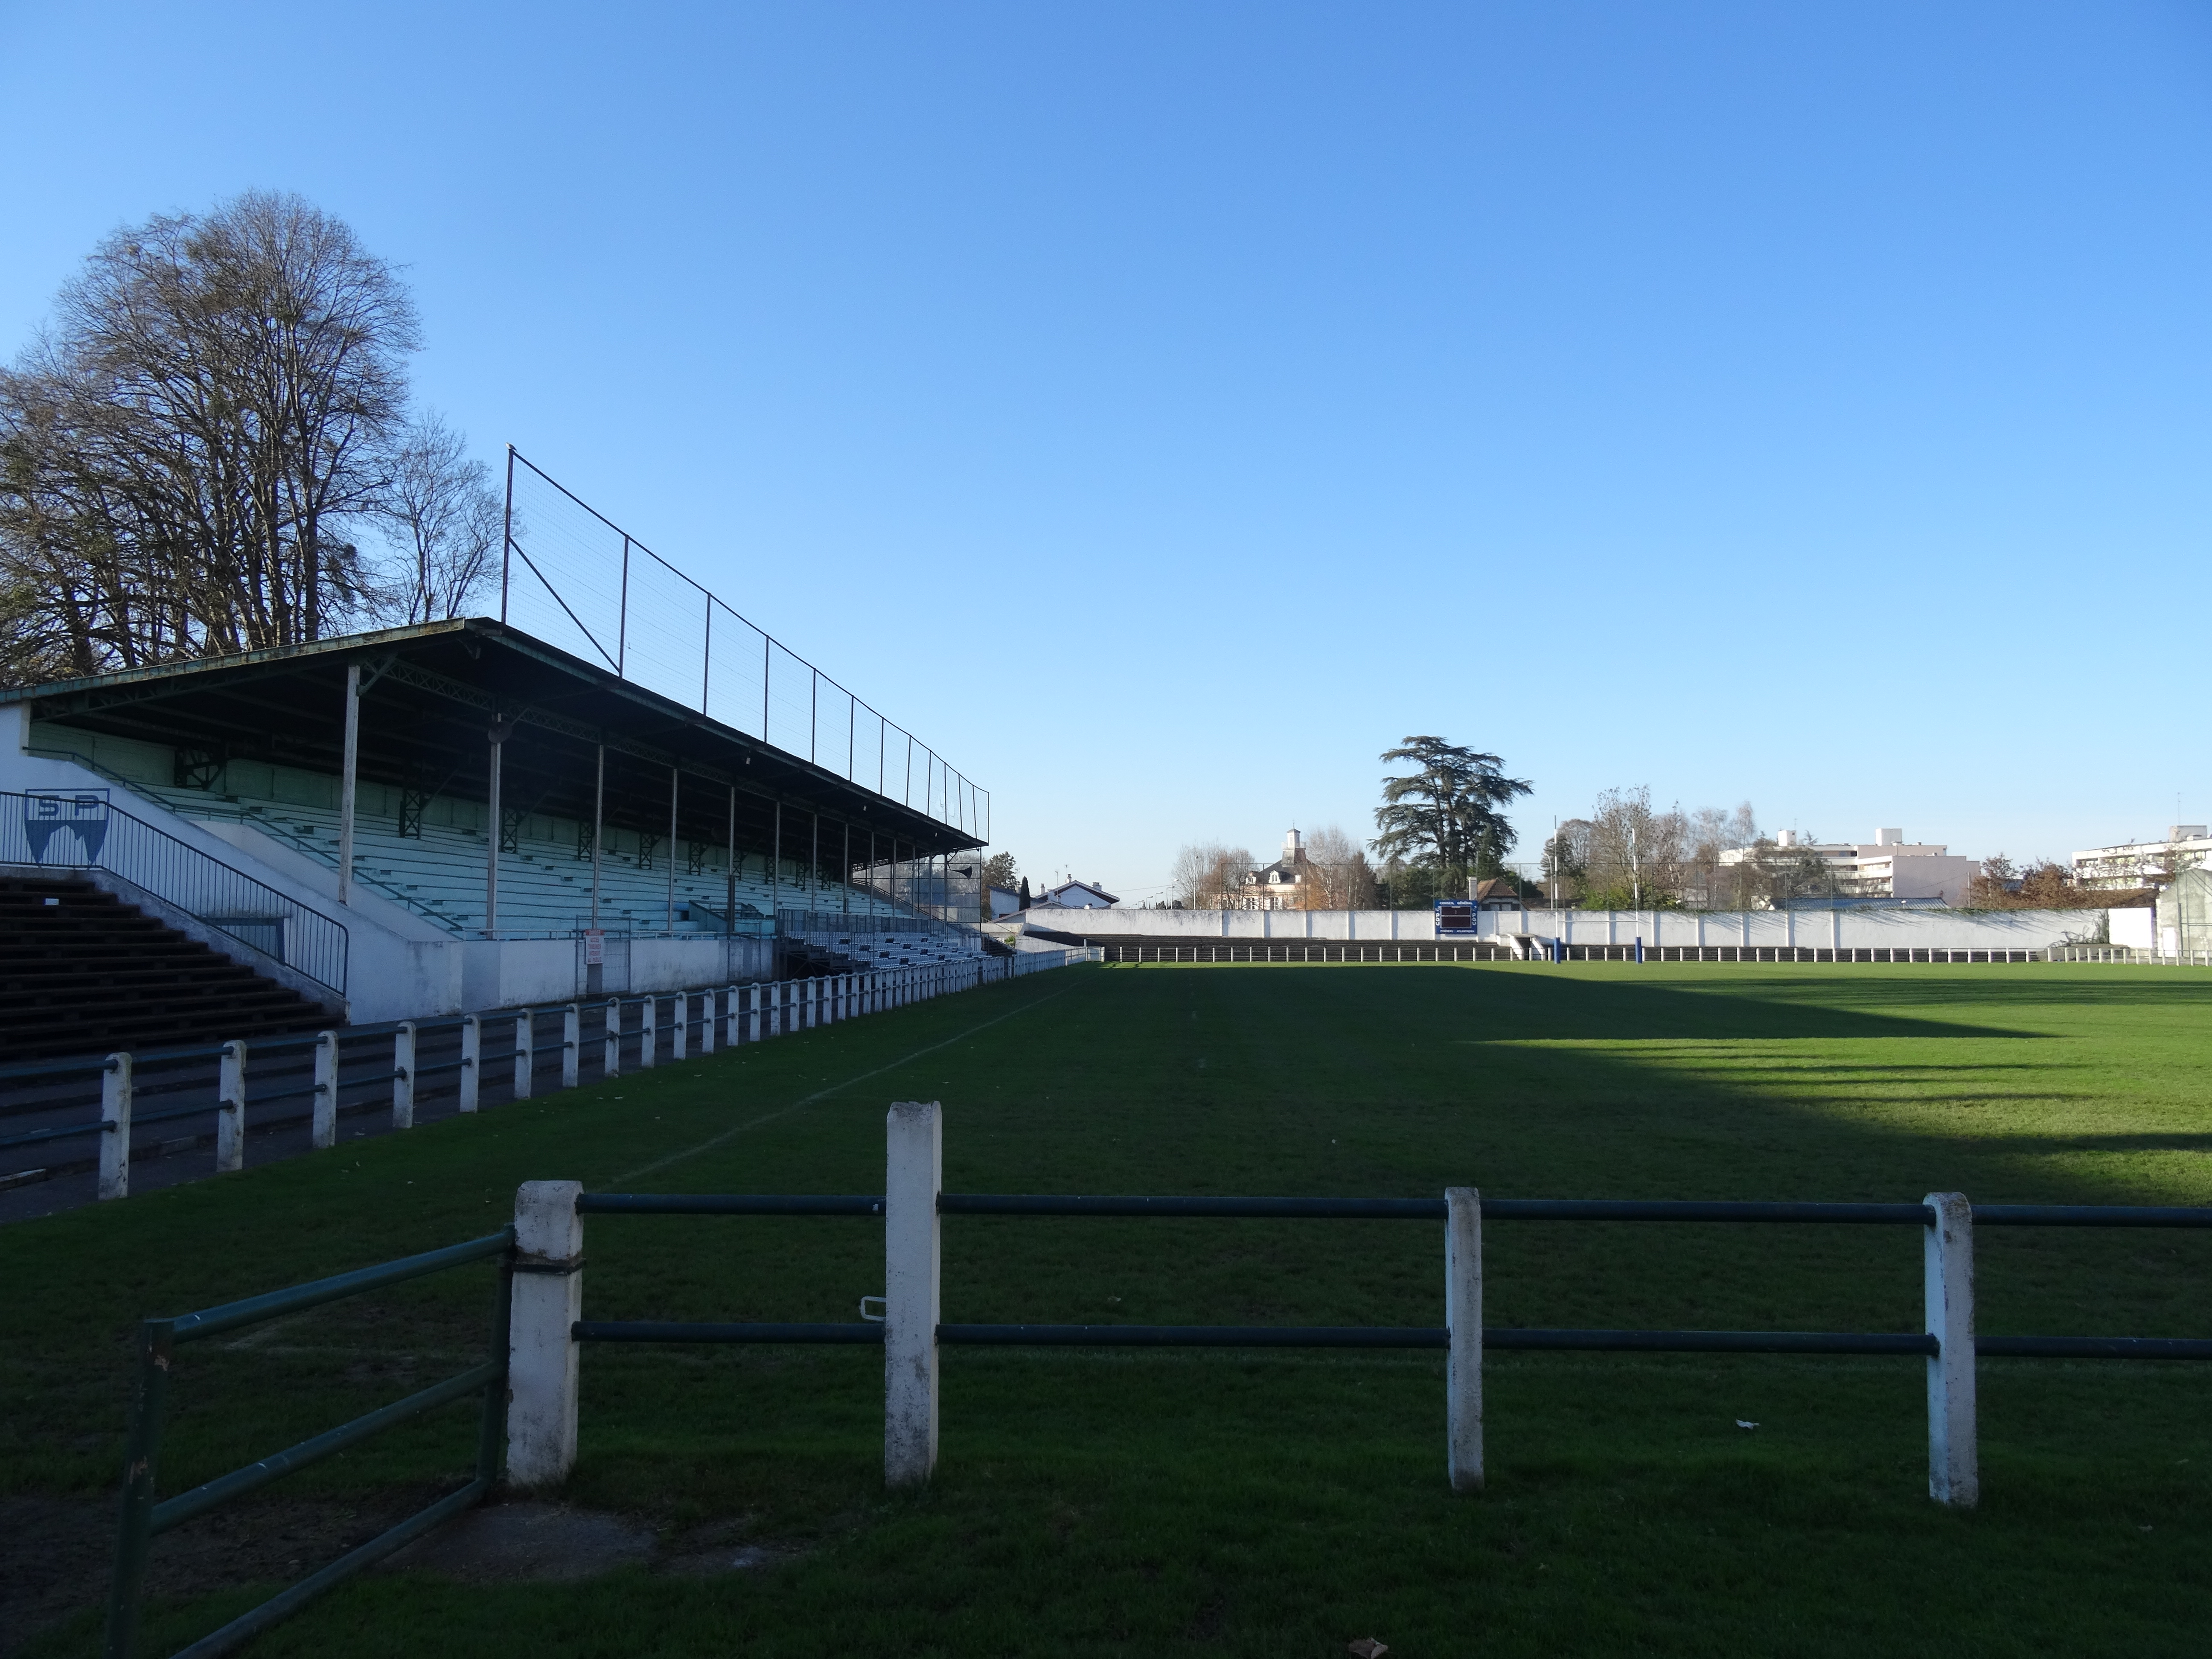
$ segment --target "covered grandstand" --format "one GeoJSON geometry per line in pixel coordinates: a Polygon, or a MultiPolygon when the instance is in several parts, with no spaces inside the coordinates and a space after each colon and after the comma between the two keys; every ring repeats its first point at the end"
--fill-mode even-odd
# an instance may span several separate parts
{"type": "Polygon", "coordinates": [[[239,942],[325,985],[356,1019],[409,1018],[530,999],[737,981],[773,975],[780,951],[810,936],[960,928],[975,917],[975,852],[988,839],[988,796],[884,721],[866,754],[849,716],[837,755],[803,754],[750,732],[502,622],[467,617],[0,692],[0,787],[22,799],[5,805],[31,836],[0,862],[98,864],[100,832],[38,840],[36,818],[59,796],[86,824],[112,817],[228,866],[268,894],[267,915],[207,916],[188,895],[161,893],[158,875],[125,872],[135,886],[215,927],[218,949],[239,942]],[[289,941],[307,937],[319,918],[340,924],[342,965],[311,967],[289,941]]]}

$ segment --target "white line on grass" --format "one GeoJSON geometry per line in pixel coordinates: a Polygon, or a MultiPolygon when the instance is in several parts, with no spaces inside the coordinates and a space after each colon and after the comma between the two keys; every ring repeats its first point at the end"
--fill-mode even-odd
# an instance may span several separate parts
{"type": "Polygon", "coordinates": [[[1066,994],[1062,991],[1049,993],[1022,1006],[870,1071],[841,1081],[770,1112],[730,1128],[691,1148],[668,1156],[611,1178],[615,1182],[625,1184],[708,1151],[736,1136],[774,1121],[842,1090],[902,1066],[1066,994]]]}

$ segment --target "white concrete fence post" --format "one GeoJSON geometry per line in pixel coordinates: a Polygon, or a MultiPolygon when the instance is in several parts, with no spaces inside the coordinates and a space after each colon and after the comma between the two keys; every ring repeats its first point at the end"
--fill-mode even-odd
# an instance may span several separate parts
{"type": "Polygon", "coordinates": [[[564,1006],[562,1017],[562,1089],[574,1089],[579,1085],[580,1058],[580,1006],[573,1002],[564,1006]]]}
{"type": "Polygon", "coordinates": [[[411,1021],[401,1021],[394,1027],[392,1064],[392,1127],[396,1131],[411,1128],[414,1120],[414,1078],[416,1028],[411,1021]]]}
{"type": "Polygon", "coordinates": [[[535,1061],[533,1020],[532,1012],[526,1008],[517,1012],[514,1017],[514,1049],[512,1064],[513,1097],[516,1101],[531,1097],[535,1061]]]}
{"type": "Polygon", "coordinates": [[[1974,1507],[1978,1497],[1972,1208],[1966,1196],[1956,1193],[1936,1193],[1923,1200],[1936,1214],[1923,1233],[1925,1330],[1938,1340],[1939,1351],[1926,1360],[1929,1422],[1929,1496],[1936,1502],[1955,1507],[1974,1507]]]}
{"type": "Polygon", "coordinates": [[[311,1113],[311,1144],[314,1150],[329,1150],[336,1145],[339,1083],[338,1068],[339,1059],[338,1037],[334,1030],[319,1032],[313,1054],[313,1077],[311,1113]]]}
{"type": "Polygon", "coordinates": [[[701,1001],[700,1038],[699,1051],[702,1056],[711,1056],[716,1050],[716,991],[709,988],[700,993],[701,1001]]]}
{"type": "Polygon", "coordinates": [[[1483,1354],[1480,1204],[1478,1188],[1468,1187],[1446,1188],[1447,1226],[1445,1243],[1446,1315],[1449,1341],[1447,1377],[1448,1476],[1453,1491],[1462,1492],[1480,1492],[1484,1484],[1482,1375],[1483,1354]]]}
{"type": "Polygon", "coordinates": [[[581,1183],[572,1181],[532,1181],[518,1187],[514,1216],[517,1255],[512,1288],[507,1418],[507,1477],[514,1486],[523,1488],[551,1486],[565,1480],[573,1468],[577,1443],[579,1348],[571,1333],[582,1311],[582,1226],[576,1207],[581,1183]]]}
{"type": "Polygon", "coordinates": [[[763,1040],[767,1033],[765,1027],[766,1005],[766,987],[757,982],[747,988],[746,994],[748,1008],[750,1040],[757,1043],[763,1040]]]}
{"type": "Polygon", "coordinates": [[[461,1025],[458,1110],[465,1114],[476,1114],[480,1103],[482,1035],[481,1021],[477,1015],[470,1014],[463,1017],[461,1025]]]}
{"type": "Polygon", "coordinates": [[[242,1165],[246,1125],[246,1072],[247,1045],[241,1040],[224,1043],[219,1066],[216,1167],[218,1172],[237,1171],[242,1165]]]}
{"type": "Polygon", "coordinates": [[[740,1006],[740,988],[732,984],[726,992],[725,1005],[726,1014],[726,1025],[725,1036],[725,1047],[733,1049],[740,1045],[742,1039],[740,1006]]]}
{"type": "Polygon", "coordinates": [[[885,1193],[884,1472],[886,1485],[894,1487],[923,1484],[934,1471],[939,1438],[939,1195],[942,1164],[942,1109],[939,1102],[893,1103],[887,1116],[887,1158],[885,1193]]]}
{"type": "Polygon", "coordinates": [[[689,992],[678,991],[672,999],[671,1059],[672,1063],[681,1063],[687,1058],[689,1020],[690,997],[689,992]]]}
{"type": "Polygon", "coordinates": [[[102,1131],[97,1194],[100,1200],[120,1199],[128,1195],[133,1101],[132,1056],[126,1052],[109,1054],[102,1079],[101,1100],[102,1131]]]}
{"type": "Polygon", "coordinates": [[[641,1018],[639,1067],[642,1070],[654,1067],[657,1060],[658,1036],[657,1019],[659,999],[657,995],[648,994],[641,1001],[641,1018]]]}
{"type": "Polygon", "coordinates": [[[621,1000],[617,998],[608,1000],[605,1006],[603,1026],[603,1080],[611,1080],[621,1076],[621,1046],[623,1018],[621,1000]]]}

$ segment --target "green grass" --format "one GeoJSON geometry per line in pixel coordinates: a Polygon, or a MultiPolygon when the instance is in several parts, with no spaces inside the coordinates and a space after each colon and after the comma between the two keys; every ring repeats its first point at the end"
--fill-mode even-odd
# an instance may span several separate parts
{"type": "MultiPolygon", "coordinates": [[[[887,1498],[880,1485],[880,1362],[872,1350],[598,1349],[586,1353],[577,1503],[636,1513],[671,1533],[720,1520],[794,1552],[781,1567],[713,1579],[628,1571],[585,1583],[468,1588],[404,1573],[356,1580],[260,1642],[256,1654],[1341,1654],[1349,1638],[1376,1634],[1398,1655],[1866,1654],[1940,1644],[1959,1654],[2200,1653],[2211,1577],[2212,1368],[2136,1364],[1984,1363],[1981,1509],[1951,1514],[1927,1502],[1918,1361],[1496,1355],[1487,1375],[1488,1491],[1456,1499],[1444,1487],[1440,1355],[947,1351],[939,1475],[926,1494],[887,1498]]],[[[599,1190],[880,1191],[886,1103],[941,1098],[951,1190],[1432,1195],[1463,1182],[1495,1194],[1909,1200],[1954,1188],[1978,1200],[2212,1204],[2206,1085],[2212,975],[2121,968],[1592,966],[1092,968],[1037,978],[247,1173],[0,1231],[14,1330],[0,1355],[0,1492],[112,1492],[118,1466],[131,1322],[466,1237],[503,1221],[519,1179],[568,1176],[599,1190]]],[[[1426,1224],[1077,1221],[954,1218],[945,1224],[945,1316],[958,1321],[1441,1324],[1441,1228],[1426,1224]]],[[[1917,1329],[1920,1242],[1911,1230],[1495,1224],[1485,1237],[1488,1324],[1917,1329]]],[[[466,1364],[483,1343],[491,1279],[478,1268],[182,1352],[161,1486],[171,1492],[466,1364]]],[[[839,1320],[881,1285],[880,1224],[854,1220],[591,1218],[586,1310],[594,1317],[839,1320]]],[[[1978,1241],[1982,1329],[1988,1333],[2212,1334],[2212,1239],[2179,1233],[1990,1229],[1978,1241]]],[[[459,1407],[285,1482],[289,1500],[393,1514],[466,1469],[472,1425],[459,1407]]],[[[167,1651],[269,1592],[277,1580],[194,1597],[172,1577],[149,1607],[146,1651],[167,1651]]],[[[89,1613],[35,1642],[40,1654],[93,1651],[89,1613]]]]}

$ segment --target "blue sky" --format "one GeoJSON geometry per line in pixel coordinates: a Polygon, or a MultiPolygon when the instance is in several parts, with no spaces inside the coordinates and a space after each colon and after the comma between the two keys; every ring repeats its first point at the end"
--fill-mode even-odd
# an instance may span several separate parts
{"type": "Polygon", "coordinates": [[[18,349],[91,244],[117,225],[256,185],[301,191],[410,270],[427,325],[416,383],[491,459],[509,441],[993,788],[996,837],[1036,876],[1068,869],[1146,897],[1187,839],[1271,847],[1290,822],[1368,832],[1382,747],[1422,732],[1496,750],[1538,787],[1520,816],[1525,852],[1608,785],[1692,805],[1753,800],[1765,823],[1857,839],[1887,823],[1971,854],[2061,853],[2212,817],[2202,689],[2212,468],[2212,13],[2191,3],[900,6],[36,6],[0,3],[0,128],[15,163],[0,222],[0,353],[18,349]]]}

